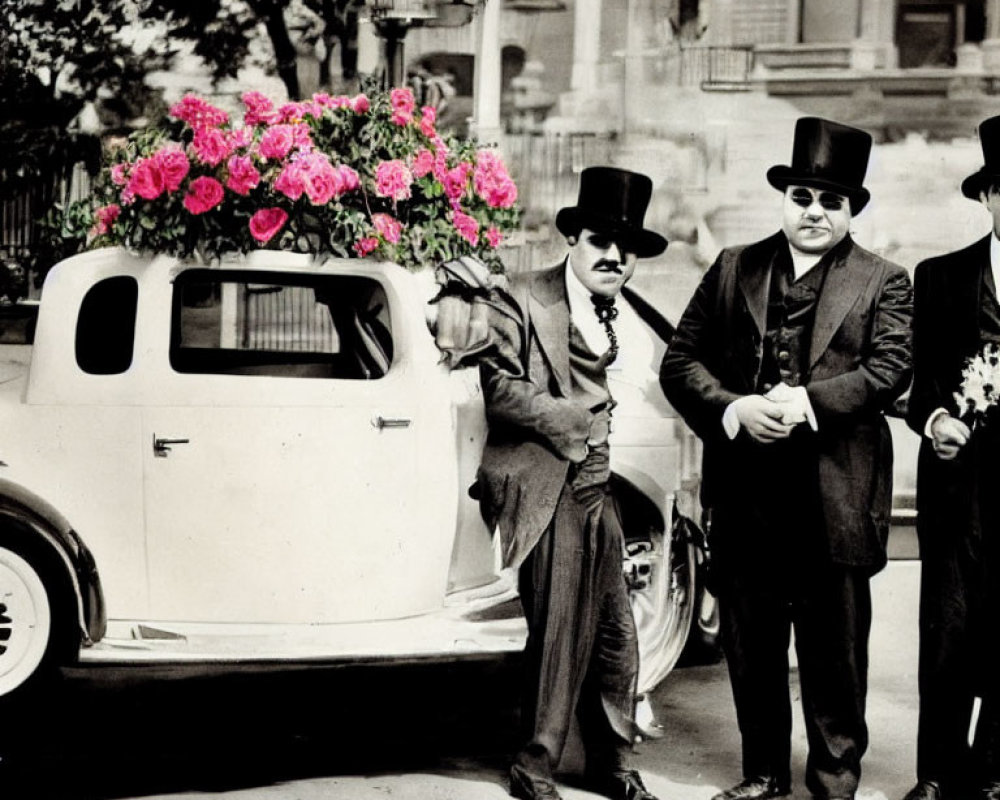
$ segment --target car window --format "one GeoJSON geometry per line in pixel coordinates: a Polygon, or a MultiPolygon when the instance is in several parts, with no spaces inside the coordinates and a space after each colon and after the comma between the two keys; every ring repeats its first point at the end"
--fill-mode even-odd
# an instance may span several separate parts
{"type": "Polygon", "coordinates": [[[80,368],[89,374],[108,375],[125,373],[131,365],[133,357],[138,291],[137,281],[131,276],[116,276],[102,280],[91,287],[83,298],[77,320],[75,344],[76,359],[80,368]]]}
{"type": "Polygon", "coordinates": [[[376,279],[353,276],[321,276],[268,273],[243,274],[216,270],[190,270],[177,277],[174,282],[170,361],[177,372],[361,380],[381,379],[389,370],[393,360],[393,341],[386,292],[376,279]]]}

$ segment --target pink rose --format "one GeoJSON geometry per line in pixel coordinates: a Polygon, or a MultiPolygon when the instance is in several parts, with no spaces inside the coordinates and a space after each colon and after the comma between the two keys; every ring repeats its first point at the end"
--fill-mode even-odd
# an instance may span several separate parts
{"type": "Polygon", "coordinates": [[[326,156],[319,153],[310,153],[303,156],[298,162],[301,171],[304,190],[313,205],[324,205],[341,193],[342,188],[338,173],[330,163],[326,156]]]}
{"type": "Polygon", "coordinates": [[[261,156],[267,159],[274,159],[279,160],[285,158],[293,147],[295,139],[295,132],[293,126],[285,124],[277,124],[269,127],[264,133],[260,141],[259,150],[261,156]]]}
{"type": "Polygon", "coordinates": [[[437,110],[432,106],[423,106],[422,113],[419,126],[422,133],[429,138],[434,137],[436,133],[435,127],[437,110]]]}
{"type": "Polygon", "coordinates": [[[305,123],[299,123],[293,126],[293,147],[303,150],[310,150],[314,147],[311,137],[311,133],[309,125],[305,123]]]}
{"type": "Polygon", "coordinates": [[[467,188],[469,172],[472,170],[472,166],[466,162],[461,162],[455,167],[447,171],[442,181],[447,197],[452,200],[456,200],[462,197],[465,193],[467,188]]]}
{"type": "Polygon", "coordinates": [[[382,161],[376,168],[376,192],[379,196],[391,198],[395,201],[407,199],[411,196],[411,186],[413,179],[412,174],[403,161],[399,160],[382,161]]]}
{"type": "Polygon", "coordinates": [[[377,213],[372,216],[372,221],[379,235],[386,241],[392,244],[398,243],[401,237],[402,227],[401,223],[390,215],[382,213],[377,213]]]}
{"type": "Polygon", "coordinates": [[[196,131],[191,144],[191,149],[199,160],[203,163],[212,166],[216,166],[228,157],[230,153],[230,148],[227,135],[217,128],[201,128],[196,131]]]}
{"type": "Polygon", "coordinates": [[[227,113],[213,106],[202,99],[192,94],[187,94],[180,101],[170,108],[169,114],[174,117],[187,123],[191,128],[196,129],[208,127],[216,127],[226,124],[229,118],[227,113]]]}
{"type": "Polygon", "coordinates": [[[340,165],[337,169],[338,174],[343,187],[343,193],[357,189],[360,185],[360,176],[354,169],[346,165],[340,165]]]}
{"type": "Polygon", "coordinates": [[[390,93],[390,103],[392,110],[391,121],[398,125],[404,125],[412,121],[416,103],[412,90],[408,88],[395,88],[390,93]]]}
{"type": "Polygon", "coordinates": [[[188,187],[188,191],[183,200],[183,204],[190,213],[197,215],[208,211],[220,204],[224,195],[223,185],[216,179],[206,176],[200,176],[192,181],[188,187]]]}
{"type": "Polygon", "coordinates": [[[226,185],[229,189],[241,195],[246,195],[260,183],[260,174],[253,164],[251,159],[246,156],[232,156],[227,163],[228,175],[226,185]]]}
{"type": "Polygon", "coordinates": [[[478,245],[478,238],[479,224],[473,217],[458,210],[453,210],[453,225],[464,239],[474,246],[478,245]]]}
{"type": "Polygon", "coordinates": [[[251,145],[253,137],[249,128],[243,128],[233,129],[227,132],[227,143],[231,151],[238,149],[245,149],[251,145]]]}
{"type": "Polygon", "coordinates": [[[503,236],[499,229],[494,226],[490,226],[485,232],[485,237],[492,248],[497,248],[502,241],[503,236]]]}
{"type": "Polygon", "coordinates": [[[178,190],[189,171],[190,165],[187,155],[177,146],[166,146],[157,151],[152,158],[161,176],[164,188],[170,192],[178,190]]]}
{"type": "Polygon", "coordinates": [[[244,116],[244,123],[248,126],[254,126],[262,123],[269,124],[274,121],[273,105],[271,100],[261,93],[256,91],[250,91],[243,94],[242,99],[246,109],[244,116]]]}
{"type": "Polygon", "coordinates": [[[156,162],[152,157],[141,158],[132,170],[126,190],[132,194],[151,200],[157,198],[164,190],[163,178],[156,162]]]}
{"type": "Polygon", "coordinates": [[[261,209],[254,213],[249,222],[250,233],[261,245],[267,243],[284,225],[288,218],[288,214],[283,209],[276,207],[261,209]]]}
{"type": "Polygon", "coordinates": [[[426,148],[419,151],[413,161],[411,168],[412,173],[415,178],[419,178],[423,177],[431,172],[434,166],[434,154],[426,148]]]}
{"type": "Polygon", "coordinates": [[[295,102],[293,103],[286,103],[279,107],[277,114],[277,121],[280,123],[289,123],[296,124],[301,122],[307,112],[307,108],[305,104],[301,102],[295,102]]]}
{"type": "Polygon", "coordinates": [[[355,253],[360,257],[364,257],[375,250],[378,246],[378,239],[374,237],[365,237],[356,242],[353,246],[355,253]]]}
{"type": "Polygon", "coordinates": [[[128,164],[122,163],[118,163],[111,166],[110,171],[110,177],[113,184],[120,187],[125,186],[128,181],[128,164]]]}
{"type": "Polygon", "coordinates": [[[95,224],[92,230],[93,235],[103,235],[109,233],[113,224],[120,214],[121,210],[120,205],[112,203],[98,208],[95,213],[95,224]]]}
{"type": "Polygon", "coordinates": [[[305,190],[301,167],[295,162],[291,162],[284,167],[274,182],[273,187],[275,191],[279,192],[292,200],[297,200],[305,190]]]}
{"type": "Polygon", "coordinates": [[[356,113],[362,114],[367,113],[370,109],[370,102],[365,94],[359,94],[350,101],[350,108],[356,113]]]}
{"type": "Polygon", "coordinates": [[[494,208],[511,208],[517,200],[517,188],[507,171],[506,167],[499,155],[492,151],[483,149],[477,152],[473,181],[476,194],[494,208]]]}

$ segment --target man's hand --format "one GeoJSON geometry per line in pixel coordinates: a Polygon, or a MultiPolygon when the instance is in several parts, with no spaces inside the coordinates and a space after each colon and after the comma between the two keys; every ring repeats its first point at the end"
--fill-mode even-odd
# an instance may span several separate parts
{"type": "Polygon", "coordinates": [[[782,418],[785,411],[781,405],[761,395],[747,395],[733,402],[733,410],[740,424],[752,438],[762,443],[767,443],[787,438],[790,434],[795,425],[782,422],[782,418]]]}
{"type": "Polygon", "coordinates": [[[791,387],[781,381],[764,395],[769,399],[781,405],[783,410],[782,422],[793,425],[807,422],[813,431],[818,431],[818,424],[808,396],[807,390],[803,386],[791,387]]]}
{"type": "Polygon", "coordinates": [[[955,458],[961,449],[968,441],[971,432],[968,426],[960,420],[947,413],[940,413],[931,425],[932,445],[937,456],[943,460],[951,460],[955,458]]]}

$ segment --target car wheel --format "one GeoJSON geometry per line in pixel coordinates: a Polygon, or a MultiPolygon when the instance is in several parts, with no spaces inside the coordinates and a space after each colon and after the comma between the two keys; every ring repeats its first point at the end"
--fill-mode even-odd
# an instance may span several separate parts
{"type": "Polygon", "coordinates": [[[675,527],[674,533],[669,536],[658,530],[652,530],[647,538],[627,542],[625,568],[631,605],[637,629],[640,663],[637,692],[641,695],[652,690],[664,679],[679,659],[691,630],[696,598],[696,546],[684,537],[679,527],[675,527]]]}
{"type": "Polygon", "coordinates": [[[72,629],[72,618],[64,612],[67,606],[58,602],[63,595],[55,581],[46,582],[45,559],[33,548],[0,539],[0,660],[0,696],[9,695],[35,683],[57,665],[59,655],[66,652],[63,648],[69,644],[69,633],[72,629]]]}

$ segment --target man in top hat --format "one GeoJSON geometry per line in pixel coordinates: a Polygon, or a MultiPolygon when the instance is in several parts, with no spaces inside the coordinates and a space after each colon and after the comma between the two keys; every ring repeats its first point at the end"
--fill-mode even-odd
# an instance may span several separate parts
{"type": "Polygon", "coordinates": [[[519,592],[528,627],[525,686],[522,708],[525,741],[510,771],[510,794],[525,800],[550,800],[559,796],[553,780],[575,714],[580,722],[589,788],[617,800],[655,800],[628,762],[636,729],[633,720],[638,662],[637,639],[622,570],[623,531],[609,491],[609,426],[615,403],[609,391],[607,368],[625,355],[630,342],[618,340],[614,322],[619,309],[615,302],[641,258],[656,256],[666,249],[666,239],[642,227],[653,184],[647,176],[619,169],[592,166],[581,173],[578,203],[559,212],[555,223],[569,244],[565,260],[544,271],[513,276],[509,301],[490,309],[490,350],[479,359],[489,432],[478,476],[481,505],[489,527],[498,531],[504,565],[518,570],[519,592]]]}
{"type": "Polygon", "coordinates": [[[723,250],[698,287],[683,316],[661,368],[661,383],[669,400],[703,441],[702,502],[709,512],[713,578],[721,615],[721,632],[742,739],[742,780],[714,800],[758,800],[790,792],[791,708],[788,683],[790,630],[794,628],[808,749],[805,785],[816,798],[853,798],[867,741],[865,711],[868,639],[871,617],[869,577],[885,565],[891,494],[892,443],[884,414],[907,387],[910,376],[911,283],[905,270],[857,246],[849,234],[850,221],[870,200],[863,185],[871,146],[871,136],[860,130],[815,117],[797,121],[791,165],[770,168],[767,181],[783,193],[782,230],[757,243],[723,250]]]}
{"type": "Polygon", "coordinates": [[[961,189],[966,198],[982,203],[992,216],[992,232],[963,249],[921,262],[915,269],[914,377],[906,421],[921,436],[917,489],[917,528],[921,559],[919,680],[920,702],[917,756],[917,784],[907,795],[908,800],[935,800],[956,797],[1000,798],[1000,733],[998,729],[996,640],[1000,627],[1000,552],[1000,416],[991,409],[975,424],[958,398],[964,365],[987,345],[1000,343],[1000,275],[1000,117],[992,117],[979,126],[985,166],[964,180],[961,189]],[[975,696],[983,698],[973,748],[967,744],[975,696]]]}

